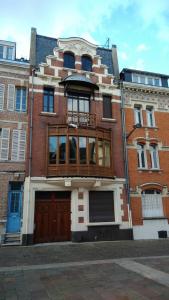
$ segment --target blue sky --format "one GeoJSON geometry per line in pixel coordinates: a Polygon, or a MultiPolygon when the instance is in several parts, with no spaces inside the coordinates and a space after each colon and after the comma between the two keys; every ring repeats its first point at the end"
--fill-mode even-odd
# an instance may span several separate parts
{"type": "Polygon", "coordinates": [[[17,56],[29,57],[29,48],[31,27],[36,27],[38,34],[54,37],[61,37],[80,36],[98,45],[105,45],[107,38],[110,38],[110,44],[116,44],[118,49],[119,66],[120,70],[125,67],[155,72],[160,73],[169,74],[169,0],[73,0],[50,0],[46,1],[40,0],[6,0],[1,3],[0,34],[0,38],[17,42],[17,56]]]}

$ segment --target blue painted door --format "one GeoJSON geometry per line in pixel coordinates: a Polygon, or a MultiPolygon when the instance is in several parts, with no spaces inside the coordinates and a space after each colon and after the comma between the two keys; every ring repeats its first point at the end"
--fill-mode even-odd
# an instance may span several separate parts
{"type": "Polygon", "coordinates": [[[20,191],[10,191],[8,195],[8,213],[7,228],[7,232],[9,233],[13,233],[20,232],[21,223],[22,205],[22,192],[20,191]]]}

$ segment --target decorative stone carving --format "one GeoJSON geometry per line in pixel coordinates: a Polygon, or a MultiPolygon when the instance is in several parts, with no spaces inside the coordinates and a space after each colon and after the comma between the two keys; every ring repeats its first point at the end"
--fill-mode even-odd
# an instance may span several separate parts
{"type": "Polygon", "coordinates": [[[84,54],[88,54],[91,56],[95,56],[96,54],[96,50],[97,46],[83,39],[79,38],[68,38],[66,39],[58,39],[58,44],[60,49],[61,48],[65,51],[71,51],[76,54],[74,55],[78,55],[80,56],[84,54]]]}

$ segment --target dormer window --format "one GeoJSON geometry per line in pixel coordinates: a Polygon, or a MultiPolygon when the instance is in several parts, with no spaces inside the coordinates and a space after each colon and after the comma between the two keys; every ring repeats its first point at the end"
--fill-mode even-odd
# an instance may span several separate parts
{"type": "Polygon", "coordinates": [[[138,83],[140,84],[144,84],[154,86],[161,86],[161,78],[151,76],[147,76],[143,74],[137,74],[133,73],[132,76],[132,82],[138,83]]]}
{"type": "Polygon", "coordinates": [[[91,72],[92,70],[92,61],[91,57],[87,55],[83,55],[82,58],[82,70],[89,71],[91,72]]]}
{"type": "Polygon", "coordinates": [[[15,43],[10,42],[0,41],[0,59],[13,60],[15,59],[15,43]]]}
{"type": "Polygon", "coordinates": [[[64,67],[67,68],[75,69],[75,57],[73,53],[71,52],[65,52],[64,55],[64,67]]]}

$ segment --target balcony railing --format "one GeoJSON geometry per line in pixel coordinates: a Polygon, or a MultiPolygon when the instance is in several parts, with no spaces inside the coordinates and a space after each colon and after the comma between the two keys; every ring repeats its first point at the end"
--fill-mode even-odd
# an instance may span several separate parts
{"type": "Polygon", "coordinates": [[[81,127],[91,127],[95,128],[96,126],[96,116],[97,115],[88,113],[80,112],[68,112],[67,115],[67,123],[69,124],[73,124],[74,126],[81,127]]]}

